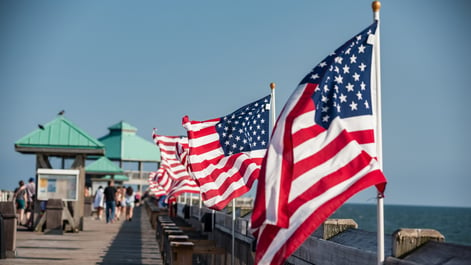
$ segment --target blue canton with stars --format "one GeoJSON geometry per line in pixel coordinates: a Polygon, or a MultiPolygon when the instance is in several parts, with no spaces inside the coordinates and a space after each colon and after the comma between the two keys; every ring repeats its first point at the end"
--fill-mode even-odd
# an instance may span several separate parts
{"type": "Polygon", "coordinates": [[[271,97],[269,94],[268,96],[249,104],[226,116],[220,118],[220,122],[216,124],[216,130],[219,136],[221,146],[224,151],[225,156],[229,156],[237,153],[261,149],[266,149],[268,145],[269,133],[269,106],[271,97]]]}
{"type": "Polygon", "coordinates": [[[302,80],[300,84],[313,83],[318,85],[312,97],[316,106],[315,119],[315,123],[327,129],[334,118],[338,117],[345,118],[362,115],[372,115],[371,89],[370,84],[372,52],[373,47],[369,42],[370,35],[375,33],[377,25],[376,22],[347,42],[333,53],[327,57],[318,65],[302,80]]]}

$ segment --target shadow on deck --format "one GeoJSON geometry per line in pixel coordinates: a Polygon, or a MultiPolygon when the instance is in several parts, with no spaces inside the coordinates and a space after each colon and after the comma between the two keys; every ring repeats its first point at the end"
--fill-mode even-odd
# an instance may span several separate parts
{"type": "Polygon", "coordinates": [[[145,212],[142,208],[135,208],[134,215],[132,221],[123,221],[121,228],[107,250],[102,262],[98,262],[97,264],[107,265],[110,264],[163,264],[161,260],[160,253],[156,242],[155,235],[149,224],[149,220],[145,212]]]}

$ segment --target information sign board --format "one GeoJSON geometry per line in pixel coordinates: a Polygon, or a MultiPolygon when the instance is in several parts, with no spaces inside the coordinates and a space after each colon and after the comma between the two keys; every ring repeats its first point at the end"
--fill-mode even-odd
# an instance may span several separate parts
{"type": "Polygon", "coordinates": [[[38,200],[61,199],[64,201],[78,201],[78,184],[79,170],[51,169],[37,169],[38,183],[38,189],[37,187],[38,197],[37,195],[38,200]]]}

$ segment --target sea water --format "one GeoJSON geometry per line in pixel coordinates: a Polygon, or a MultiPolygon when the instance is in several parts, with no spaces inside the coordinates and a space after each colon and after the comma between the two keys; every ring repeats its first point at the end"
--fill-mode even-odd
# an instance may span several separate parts
{"type": "MultiPolygon", "coordinates": [[[[435,229],[445,236],[445,242],[471,246],[471,208],[445,207],[417,206],[384,205],[384,229],[386,234],[391,234],[398,229],[403,228],[435,229]]],[[[354,219],[357,223],[360,229],[375,232],[377,229],[376,204],[351,204],[349,203],[344,205],[333,214],[330,218],[345,218],[354,219]]]]}

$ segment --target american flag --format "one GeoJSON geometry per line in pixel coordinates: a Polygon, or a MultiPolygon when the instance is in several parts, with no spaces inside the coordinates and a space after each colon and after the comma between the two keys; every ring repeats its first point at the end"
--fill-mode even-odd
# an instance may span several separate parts
{"type": "Polygon", "coordinates": [[[150,194],[154,196],[155,197],[159,197],[164,195],[167,194],[168,190],[170,186],[169,185],[166,190],[165,184],[166,186],[165,181],[163,182],[159,182],[159,177],[162,177],[164,170],[162,169],[158,169],[160,170],[149,173],[149,177],[148,179],[150,194]]]}
{"type": "MultiPolygon", "coordinates": [[[[183,165],[186,169],[188,173],[192,178],[192,179],[196,179],[196,178],[192,172],[191,171],[191,170],[188,159],[189,153],[189,146],[188,141],[184,141],[186,142],[178,142],[176,145],[176,154],[177,158],[183,165]]],[[[186,138],[184,139],[189,139],[187,138],[186,138]]]]}
{"type": "Polygon", "coordinates": [[[158,146],[160,150],[161,154],[161,164],[160,168],[164,169],[173,180],[191,179],[186,168],[177,157],[176,147],[179,142],[187,144],[188,140],[186,137],[176,136],[167,136],[161,135],[157,135],[154,128],[152,135],[153,140],[158,146]]]}
{"type": "MultiPolygon", "coordinates": [[[[169,190],[168,197],[177,196],[183,193],[200,193],[200,188],[193,178],[193,177],[187,178],[173,181],[171,186],[169,190]]],[[[187,163],[188,151],[189,147],[188,146],[188,139],[185,137],[180,139],[182,140],[176,142],[175,147],[176,157],[183,166],[187,170],[187,174],[192,175],[190,171],[187,163]]]]}
{"type": "Polygon", "coordinates": [[[234,198],[238,197],[249,191],[253,183],[258,177],[261,163],[268,145],[269,129],[269,113],[270,95],[247,105],[224,117],[203,121],[190,121],[186,115],[183,119],[183,125],[187,131],[189,142],[189,162],[192,173],[201,189],[203,199],[206,206],[213,209],[221,210],[234,198]]]}
{"type": "Polygon", "coordinates": [[[158,196],[167,195],[167,199],[173,196],[177,196],[183,193],[199,193],[200,191],[199,187],[189,174],[186,168],[179,159],[179,155],[177,148],[180,146],[188,146],[188,140],[186,137],[157,135],[154,128],[152,135],[154,142],[159,146],[161,153],[161,165],[157,172],[151,172],[149,175],[149,187],[154,196],[158,196]]]}
{"type": "Polygon", "coordinates": [[[277,121],[266,157],[261,169],[252,219],[252,227],[258,239],[255,261],[259,264],[282,264],[304,241],[326,219],[348,199],[359,191],[374,185],[383,193],[386,180],[376,158],[375,134],[376,122],[374,98],[376,91],[373,72],[372,53],[377,24],[375,23],[347,42],[314,68],[300,83],[284,107],[277,121]]]}
{"type": "Polygon", "coordinates": [[[181,179],[183,180],[172,181],[172,185],[171,185],[169,193],[166,195],[170,198],[171,197],[176,197],[184,193],[195,193],[199,194],[200,192],[200,188],[196,182],[192,179],[181,179]]]}
{"type": "Polygon", "coordinates": [[[154,195],[155,197],[159,197],[166,194],[170,191],[170,186],[172,183],[172,181],[165,170],[163,168],[159,168],[157,171],[151,172],[150,171],[148,180],[149,184],[149,188],[151,195],[154,195]]]}

